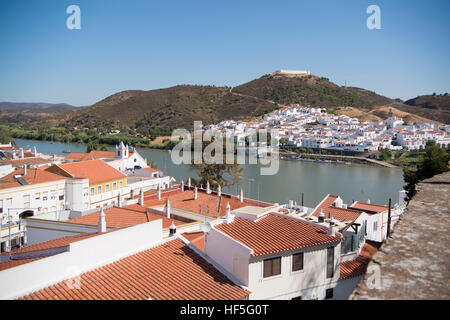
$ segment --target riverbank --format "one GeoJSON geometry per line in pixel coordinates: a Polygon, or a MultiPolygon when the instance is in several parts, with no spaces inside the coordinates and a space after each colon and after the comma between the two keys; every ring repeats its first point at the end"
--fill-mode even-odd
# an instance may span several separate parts
{"type": "Polygon", "coordinates": [[[316,154],[309,154],[303,153],[299,154],[294,152],[284,151],[286,152],[280,152],[280,155],[287,158],[291,157],[295,158],[316,160],[321,159],[329,160],[338,162],[341,161],[345,163],[348,162],[368,165],[375,166],[380,166],[390,168],[398,168],[398,166],[382,161],[363,157],[351,156],[332,155],[316,154]]]}

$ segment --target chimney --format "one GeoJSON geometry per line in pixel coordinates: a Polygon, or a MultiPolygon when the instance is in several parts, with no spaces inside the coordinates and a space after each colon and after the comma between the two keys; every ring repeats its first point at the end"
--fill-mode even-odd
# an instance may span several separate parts
{"type": "Polygon", "coordinates": [[[370,199],[368,199],[367,202],[369,205],[371,203],[370,199]]]}
{"type": "Polygon", "coordinates": [[[171,212],[170,207],[170,202],[168,198],[167,197],[165,208],[166,217],[169,219],[170,219],[170,213],[171,215],[170,210],[171,212]]]}
{"type": "Polygon", "coordinates": [[[188,182],[188,187],[190,190],[191,186],[191,177],[189,177],[188,180],[187,184],[188,182]]]}
{"type": "Polygon", "coordinates": [[[209,194],[211,193],[210,185],[209,181],[207,181],[206,188],[206,193],[209,194]]]}
{"type": "Polygon", "coordinates": [[[329,222],[329,228],[328,235],[331,236],[335,236],[334,225],[335,223],[333,218],[331,218],[329,222]]]}
{"type": "Polygon", "coordinates": [[[98,233],[101,233],[106,232],[106,223],[105,214],[103,210],[103,208],[101,208],[101,210],[98,217],[99,217],[98,222],[98,233]]]}
{"type": "Polygon", "coordinates": [[[140,189],[139,200],[139,205],[143,206],[144,204],[144,197],[142,188],[140,189]]]}
{"type": "Polygon", "coordinates": [[[196,200],[198,197],[198,190],[196,185],[194,188],[194,199],[196,200]]]}
{"type": "Polygon", "coordinates": [[[22,158],[23,160],[24,156],[24,152],[22,147],[20,150],[20,158],[22,158]]]}
{"type": "Polygon", "coordinates": [[[323,223],[325,218],[325,215],[323,211],[321,210],[318,215],[318,221],[319,223],[323,223]]]}
{"type": "Polygon", "coordinates": [[[161,200],[161,189],[159,184],[157,187],[157,199],[160,200],[161,200]]]}
{"type": "Polygon", "coordinates": [[[34,148],[34,157],[37,157],[37,150],[35,145],[34,148]]]}
{"type": "Polygon", "coordinates": [[[217,190],[217,196],[220,197],[221,197],[221,187],[219,183],[217,190]]]}
{"type": "Polygon", "coordinates": [[[234,219],[234,215],[231,214],[231,208],[229,203],[227,203],[226,209],[226,213],[225,218],[227,223],[229,223],[233,221],[234,219]]]}
{"type": "Polygon", "coordinates": [[[27,174],[27,166],[25,163],[24,167],[24,171],[23,175],[26,176],[27,174]]]}
{"type": "Polygon", "coordinates": [[[184,180],[181,180],[181,188],[180,186],[181,192],[184,192],[184,180]]]}
{"type": "Polygon", "coordinates": [[[243,202],[244,198],[243,194],[243,190],[241,186],[240,190],[239,201],[242,202],[243,202]]]}
{"type": "Polygon", "coordinates": [[[176,233],[176,225],[175,227],[174,223],[173,221],[169,228],[169,237],[171,237],[175,235],[176,233]]]}
{"type": "Polygon", "coordinates": [[[120,207],[122,207],[121,198],[121,194],[119,190],[118,197],[117,206],[120,207]]]}

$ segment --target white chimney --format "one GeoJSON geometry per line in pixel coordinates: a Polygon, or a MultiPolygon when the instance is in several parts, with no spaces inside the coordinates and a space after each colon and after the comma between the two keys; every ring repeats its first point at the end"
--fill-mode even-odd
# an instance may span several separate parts
{"type": "Polygon", "coordinates": [[[211,193],[210,185],[209,181],[207,181],[206,188],[206,193],[209,194],[211,193]]]}
{"type": "Polygon", "coordinates": [[[181,192],[184,192],[184,180],[181,180],[181,188],[180,186],[181,192]]]}
{"type": "Polygon", "coordinates": [[[105,214],[103,210],[103,208],[101,208],[101,210],[99,214],[98,225],[98,233],[101,233],[106,232],[106,223],[105,214]]]}
{"type": "Polygon", "coordinates": [[[170,219],[171,210],[170,206],[170,202],[168,198],[167,197],[165,208],[166,217],[169,219],[170,219]]]}
{"type": "Polygon", "coordinates": [[[24,152],[22,147],[20,150],[20,158],[24,158],[24,152]]]}
{"type": "Polygon", "coordinates": [[[157,199],[160,200],[161,200],[161,189],[159,184],[157,187],[157,199]]]}
{"type": "Polygon", "coordinates": [[[318,215],[318,221],[319,223],[324,222],[325,216],[324,212],[321,210],[318,215]]]}
{"type": "Polygon", "coordinates": [[[37,157],[37,150],[35,145],[34,148],[34,157],[37,157]]]}
{"type": "Polygon", "coordinates": [[[190,190],[191,186],[191,177],[189,177],[188,180],[188,187],[190,190]]]}
{"type": "Polygon", "coordinates": [[[198,197],[198,191],[197,186],[195,186],[194,191],[194,199],[196,200],[198,197]]]}
{"type": "Polygon", "coordinates": [[[139,200],[139,205],[143,206],[144,204],[144,197],[142,188],[140,189],[139,200]]]}
{"type": "Polygon", "coordinates": [[[234,219],[234,215],[231,214],[231,207],[229,203],[227,203],[226,209],[226,213],[225,218],[227,223],[229,223],[233,221],[234,219]]]}
{"type": "Polygon", "coordinates": [[[335,226],[334,220],[335,219],[331,218],[329,223],[329,227],[328,234],[330,236],[335,236],[334,224],[335,226]]]}
{"type": "Polygon", "coordinates": [[[175,227],[174,223],[173,221],[169,228],[169,237],[171,237],[175,235],[176,231],[176,225],[175,227]]]}
{"type": "Polygon", "coordinates": [[[369,205],[371,203],[370,199],[368,199],[367,202],[369,205]]]}
{"type": "Polygon", "coordinates": [[[221,187],[219,183],[217,190],[217,196],[220,197],[221,197],[221,187]]]}
{"type": "Polygon", "coordinates": [[[243,193],[243,189],[241,186],[240,190],[239,201],[242,202],[243,202],[244,198],[243,193]]]}
{"type": "Polygon", "coordinates": [[[27,174],[27,166],[25,163],[24,168],[24,174],[22,175],[26,176],[27,174]]]}

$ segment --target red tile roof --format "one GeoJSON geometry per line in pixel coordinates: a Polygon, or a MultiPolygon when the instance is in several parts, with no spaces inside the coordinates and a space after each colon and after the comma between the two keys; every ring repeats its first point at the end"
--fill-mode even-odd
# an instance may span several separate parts
{"type": "Polygon", "coordinates": [[[204,232],[200,231],[196,232],[186,232],[181,235],[188,240],[199,249],[203,251],[205,250],[205,245],[204,240],[205,242],[205,236],[204,232]]]}
{"type": "MultiPolygon", "coordinates": [[[[152,213],[146,213],[146,206],[141,206],[136,204],[123,207],[114,207],[104,210],[107,227],[114,227],[119,228],[132,226],[160,219],[163,219],[163,228],[167,228],[174,222],[175,226],[183,224],[183,222],[173,219],[169,219],[166,217],[152,213]]],[[[69,220],[69,222],[92,225],[97,225],[99,212],[99,211],[92,213],[69,220]]]]}
{"type": "Polygon", "coordinates": [[[362,213],[361,211],[349,208],[345,209],[346,208],[338,208],[333,205],[334,201],[338,198],[338,196],[332,195],[328,195],[316,208],[312,214],[312,215],[317,217],[320,211],[321,211],[325,214],[325,218],[331,217],[338,220],[343,222],[352,221],[356,220],[362,213]]]}
{"type": "Polygon", "coordinates": [[[48,164],[52,162],[52,161],[37,157],[28,157],[30,158],[26,158],[7,160],[0,160],[0,165],[7,165],[9,164],[13,166],[13,167],[17,167],[25,165],[35,165],[48,164]]]}
{"type": "Polygon", "coordinates": [[[228,235],[238,241],[254,250],[253,256],[257,256],[315,246],[336,243],[341,241],[340,237],[336,236],[329,236],[324,228],[310,224],[306,222],[276,215],[276,214],[269,213],[260,219],[255,221],[250,221],[239,217],[235,217],[233,222],[229,223],[223,223],[217,226],[216,229],[228,235]]]}
{"type": "Polygon", "coordinates": [[[362,202],[357,202],[351,206],[351,208],[363,210],[369,213],[373,212],[376,213],[384,212],[388,211],[388,206],[379,205],[375,204],[371,204],[362,202]]]}
{"type": "Polygon", "coordinates": [[[92,150],[92,151],[88,153],[76,152],[72,152],[68,154],[65,158],[65,159],[72,160],[79,160],[83,161],[85,160],[106,159],[114,159],[116,156],[114,151],[106,151],[92,150]]]}
{"type": "Polygon", "coordinates": [[[18,187],[23,186],[13,177],[16,175],[21,175],[24,179],[29,185],[61,180],[65,180],[66,178],[56,174],[34,168],[35,169],[27,168],[27,173],[24,177],[24,169],[20,169],[16,170],[9,174],[1,178],[0,179],[0,189],[4,189],[18,187]]]}
{"type": "Polygon", "coordinates": [[[320,211],[320,209],[325,208],[331,206],[334,201],[339,197],[335,195],[327,195],[322,201],[315,209],[312,214],[312,215],[317,216],[317,215],[320,211]]]}
{"type": "MultiPolygon", "coordinates": [[[[218,212],[219,217],[225,216],[227,202],[229,203],[232,210],[246,206],[253,205],[251,206],[267,207],[272,204],[250,200],[252,199],[244,199],[243,203],[233,196],[233,197],[222,195],[219,199],[216,194],[208,194],[202,190],[198,190],[198,198],[194,200],[194,190],[187,190],[183,192],[172,193],[168,196],[171,206],[171,207],[185,210],[212,217],[216,217],[218,212]]],[[[163,204],[165,201],[166,197],[162,194],[163,204]]],[[[155,200],[154,205],[158,205],[158,200],[155,200]]],[[[151,204],[144,203],[149,207],[151,204]]]]}
{"type": "Polygon", "coordinates": [[[92,186],[92,184],[114,180],[127,177],[124,174],[113,168],[101,160],[86,160],[88,161],[72,162],[63,164],[55,165],[46,170],[51,170],[52,168],[57,167],[68,173],[70,175],[75,178],[89,178],[89,182],[92,186]]]}
{"type": "Polygon", "coordinates": [[[107,265],[85,273],[80,276],[81,289],[70,289],[66,280],[29,294],[18,299],[35,300],[94,300],[145,300],[149,299],[158,300],[220,300],[243,299],[251,293],[236,285],[229,279],[195,252],[179,239],[174,239],[153,248],[142,251],[107,265]]]}
{"type": "Polygon", "coordinates": [[[362,275],[366,273],[368,263],[370,262],[373,256],[378,250],[382,243],[367,240],[362,249],[359,256],[355,260],[345,261],[340,263],[340,278],[341,280],[350,278],[362,275]]]}

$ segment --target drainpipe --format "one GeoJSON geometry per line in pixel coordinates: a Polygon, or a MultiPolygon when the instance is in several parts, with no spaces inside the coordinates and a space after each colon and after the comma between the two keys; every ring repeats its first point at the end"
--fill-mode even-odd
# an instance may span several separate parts
{"type": "Polygon", "coordinates": [[[391,220],[391,198],[389,198],[389,201],[388,216],[387,233],[386,238],[388,238],[390,234],[391,220]]]}

